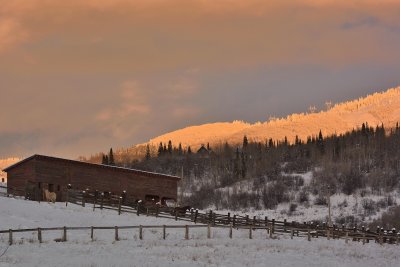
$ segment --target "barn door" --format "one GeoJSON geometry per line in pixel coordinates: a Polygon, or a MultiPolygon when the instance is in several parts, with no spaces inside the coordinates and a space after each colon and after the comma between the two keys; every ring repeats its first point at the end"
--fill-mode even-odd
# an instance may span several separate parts
{"type": "Polygon", "coordinates": [[[42,195],[38,192],[40,192],[39,184],[38,186],[35,182],[29,181],[27,181],[26,186],[25,195],[26,199],[32,200],[36,201],[41,200],[42,195]]]}

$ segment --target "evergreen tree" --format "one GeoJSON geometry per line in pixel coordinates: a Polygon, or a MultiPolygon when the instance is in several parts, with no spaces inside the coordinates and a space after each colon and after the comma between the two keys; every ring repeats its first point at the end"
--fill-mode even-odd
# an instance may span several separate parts
{"type": "Polygon", "coordinates": [[[162,142],[160,142],[158,150],[158,157],[160,157],[163,153],[163,146],[162,142]]]}
{"type": "Polygon", "coordinates": [[[234,162],[233,171],[234,175],[236,179],[239,179],[241,173],[240,168],[240,155],[239,148],[236,149],[236,150],[234,162]]]}
{"type": "Polygon", "coordinates": [[[147,144],[146,149],[145,161],[146,160],[150,160],[151,158],[150,148],[149,144],[147,144]]]}
{"type": "Polygon", "coordinates": [[[189,145],[188,148],[187,152],[189,155],[192,154],[191,147],[189,145]]]}
{"type": "Polygon", "coordinates": [[[178,150],[178,155],[182,155],[183,153],[182,147],[181,143],[179,143],[178,150]]]}
{"type": "Polygon", "coordinates": [[[108,164],[114,166],[115,164],[113,152],[112,148],[110,148],[110,150],[108,160],[108,164]]]}
{"type": "Polygon", "coordinates": [[[317,141],[316,139],[317,145],[321,154],[324,154],[325,149],[324,148],[324,141],[321,129],[319,132],[319,133],[317,141]]]}
{"type": "Polygon", "coordinates": [[[301,140],[300,142],[299,138],[297,134],[295,137],[295,145],[297,145],[301,144],[301,140]]]}
{"type": "Polygon", "coordinates": [[[246,176],[247,172],[246,160],[246,156],[244,152],[242,150],[241,157],[241,161],[242,165],[241,168],[241,173],[243,180],[246,176]]]}
{"type": "Polygon", "coordinates": [[[102,154],[102,164],[104,165],[108,165],[108,160],[106,156],[107,155],[102,154]]]}
{"type": "Polygon", "coordinates": [[[275,147],[274,146],[274,143],[272,139],[273,138],[270,138],[268,143],[268,147],[271,148],[275,147]]]}
{"type": "Polygon", "coordinates": [[[246,149],[248,145],[248,139],[246,135],[244,135],[243,142],[243,149],[246,149]]]}
{"type": "Polygon", "coordinates": [[[171,140],[169,140],[168,145],[168,149],[167,149],[169,154],[170,154],[171,156],[172,152],[173,149],[171,140]]]}

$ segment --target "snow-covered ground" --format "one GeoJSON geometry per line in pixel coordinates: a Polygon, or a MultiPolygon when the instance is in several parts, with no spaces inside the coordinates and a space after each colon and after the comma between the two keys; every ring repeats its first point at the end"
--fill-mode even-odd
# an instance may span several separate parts
{"type": "MultiPolygon", "coordinates": [[[[4,255],[0,257],[0,266],[148,266],[336,266],[397,266],[400,259],[399,246],[386,244],[382,246],[372,243],[364,245],[356,242],[346,243],[342,240],[312,239],[311,243],[302,238],[291,239],[286,236],[277,236],[269,239],[265,231],[258,230],[253,233],[253,239],[248,239],[248,230],[233,231],[233,239],[228,239],[228,229],[212,229],[212,239],[207,239],[206,228],[190,229],[189,240],[184,240],[184,229],[167,229],[167,239],[162,241],[162,229],[144,229],[144,239],[140,241],[137,229],[120,231],[120,241],[114,241],[114,232],[110,230],[95,230],[95,241],[91,242],[89,231],[68,231],[68,242],[55,242],[54,239],[61,237],[61,232],[43,232],[43,244],[38,243],[36,233],[14,233],[15,245],[7,247],[8,234],[0,234],[0,255],[7,249],[4,255]]],[[[90,205],[85,208],[71,204],[66,207],[64,203],[48,204],[0,197],[0,229],[63,226],[90,226],[186,224],[186,222],[177,222],[173,220],[127,214],[117,215],[116,211],[100,210],[92,211],[90,205]]]]}

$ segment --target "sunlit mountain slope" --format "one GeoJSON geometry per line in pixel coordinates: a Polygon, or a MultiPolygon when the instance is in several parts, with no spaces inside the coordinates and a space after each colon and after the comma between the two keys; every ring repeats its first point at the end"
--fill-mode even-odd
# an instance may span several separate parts
{"type": "Polygon", "coordinates": [[[309,136],[317,135],[321,129],[324,136],[336,133],[339,134],[361,126],[365,122],[374,127],[383,123],[385,127],[394,127],[400,120],[400,87],[396,87],[380,93],[375,93],[359,99],[337,104],[328,110],[323,111],[316,113],[309,113],[293,114],[283,118],[270,120],[263,123],[251,124],[239,121],[219,123],[213,123],[189,127],[171,132],[152,139],[148,143],[157,146],[160,142],[167,143],[170,139],[175,146],[180,142],[184,147],[191,146],[194,150],[202,144],[210,143],[210,145],[227,141],[230,143],[241,143],[245,134],[251,140],[255,140],[263,142],[267,139],[282,140],[286,136],[291,143],[297,135],[304,141],[309,136]]]}

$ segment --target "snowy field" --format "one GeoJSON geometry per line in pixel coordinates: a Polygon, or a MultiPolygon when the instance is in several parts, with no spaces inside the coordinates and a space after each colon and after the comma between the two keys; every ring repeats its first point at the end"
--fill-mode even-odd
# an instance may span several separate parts
{"type": "MultiPolygon", "coordinates": [[[[61,231],[43,232],[43,243],[39,245],[36,233],[14,233],[14,245],[8,247],[8,234],[0,234],[0,255],[6,250],[5,254],[0,257],[0,266],[398,266],[400,258],[399,246],[385,244],[381,246],[374,243],[366,244],[351,242],[347,244],[342,240],[313,239],[309,242],[303,238],[296,238],[292,240],[287,236],[277,236],[272,239],[268,238],[265,231],[258,230],[253,232],[253,239],[248,239],[248,230],[233,231],[233,239],[228,239],[228,229],[212,229],[211,239],[207,239],[207,232],[205,228],[190,229],[189,240],[184,240],[184,229],[167,229],[167,239],[162,241],[162,229],[145,229],[141,241],[137,229],[119,231],[120,241],[114,241],[114,230],[95,230],[94,241],[90,241],[90,231],[68,231],[68,242],[55,242],[54,239],[61,237],[61,231]]],[[[31,202],[22,200],[0,197],[0,229],[70,226],[159,225],[165,224],[172,225],[187,223],[173,220],[127,214],[117,215],[116,211],[97,210],[93,212],[90,206],[85,208],[71,204],[67,207],[62,203],[52,204],[31,202]]]]}

